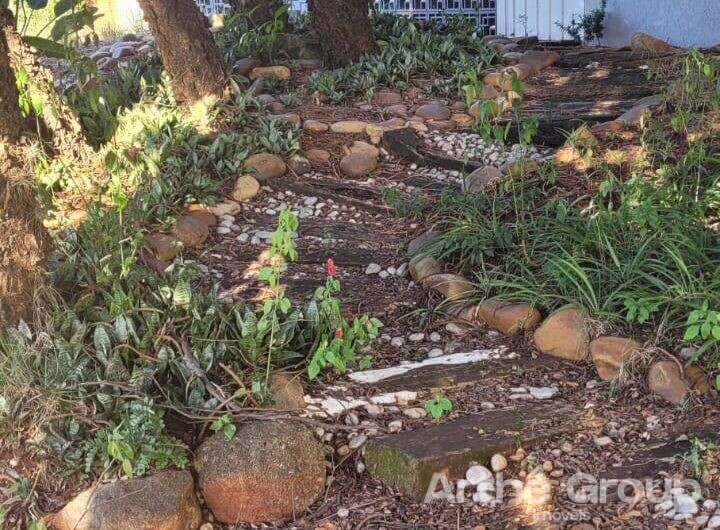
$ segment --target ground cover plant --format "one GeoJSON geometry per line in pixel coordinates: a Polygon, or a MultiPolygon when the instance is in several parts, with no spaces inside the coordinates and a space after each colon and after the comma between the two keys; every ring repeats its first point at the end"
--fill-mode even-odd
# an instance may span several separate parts
{"type": "MultiPolygon", "coordinates": [[[[716,58],[693,52],[681,66],[682,76],[668,88],[663,98],[670,113],[645,127],[640,140],[646,152],[628,173],[614,159],[599,160],[585,174],[573,175],[548,163],[527,177],[507,181],[489,193],[464,196],[451,192],[444,194],[439,207],[446,212],[447,232],[430,248],[438,256],[455,258],[476,276],[482,296],[521,299],[550,310],[570,302],[589,309],[596,317],[629,326],[646,327],[671,342],[695,344],[699,347],[692,359],[716,364],[719,356],[714,335],[715,309],[720,306],[718,265],[720,240],[717,230],[718,202],[716,192],[720,177],[720,163],[714,155],[718,140],[715,132],[708,132],[707,124],[717,112],[719,97],[716,58]]],[[[568,139],[591,160],[600,158],[592,143],[581,146],[583,140],[577,134],[568,139]]]]}

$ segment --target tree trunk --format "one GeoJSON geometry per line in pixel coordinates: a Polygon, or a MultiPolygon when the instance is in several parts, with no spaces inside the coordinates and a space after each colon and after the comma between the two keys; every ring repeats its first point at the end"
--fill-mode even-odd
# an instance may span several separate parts
{"type": "MultiPolygon", "coordinates": [[[[39,119],[40,130],[36,131],[45,142],[50,145],[55,153],[72,154],[80,158],[88,158],[90,149],[82,127],[77,117],[67,103],[55,90],[53,73],[39,63],[36,53],[24,43],[15,28],[15,20],[13,14],[7,9],[0,8],[0,32],[4,35],[11,66],[16,70],[22,67],[27,71],[28,77],[39,91],[42,101],[39,119]]],[[[36,128],[35,122],[33,118],[23,123],[32,123],[32,127],[36,128]]],[[[0,82],[5,83],[4,78],[0,82]]]]}
{"type": "MultiPolygon", "coordinates": [[[[20,318],[29,319],[32,314],[32,305],[36,289],[43,277],[44,262],[47,251],[47,235],[38,217],[34,186],[29,172],[25,166],[22,145],[23,121],[18,103],[15,75],[11,65],[8,41],[4,31],[0,31],[0,328],[16,323],[20,318]]],[[[11,13],[0,7],[0,23],[13,18],[11,13]]]]}
{"type": "MultiPolygon", "coordinates": [[[[248,15],[253,24],[257,26],[273,20],[275,12],[284,5],[282,0],[232,0],[231,4],[235,12],[248,15]]],[[[288,24],[288,18],[286,13],[280,18],[286,28],[288,24]]]]}
{"type": "Polygon", "coordinates": [[[138,0],[153,35],[165,68],[170,76],[176,98],[180,103],[192,104],[208,96],[222,97],[226,79],[225,67],[208,27],[207,20],[192,0],[138,0]]]}
{"type": "Polygon", "coordinates": [[[325,64],[331,68],[338,68],[356,60],[365,53],[373,53],[377,51],[377,44],[374,37],[372,25],[369,15],[369,7],[368,0],[310,0],[308,5],[312,23],[319,37],[324,56],[325,64]]]}

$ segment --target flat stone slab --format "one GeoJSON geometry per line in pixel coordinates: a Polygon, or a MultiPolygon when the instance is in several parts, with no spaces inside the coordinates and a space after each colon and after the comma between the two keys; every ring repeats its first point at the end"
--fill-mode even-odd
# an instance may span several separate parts
{"type": "Polygon", "coordinates": [[[502,359],[456,365],[433,365],[421,367],[402,374],[389,377],[380,381],[372,386],[382,390],[392,390],[401,389],[413,391],[433,391],[460,388],[473,385],[490,378],[501,378],[513,375],[519,369],[525,372],[536,370],[549,366],[557,366],[557,362],[546,357],[535,359],[520,358],[508,359],[502,359]]]}
{"type": "Polygon", "coordinates": [[[413,431],[407,431],[371,439],[366,446],[366,464],[371,475],[385,484],[417,499],[422,499],[426,494],[434,473],[444,473],[451,481],[463,477],[471,462],[488,465],[492,455],[515,450],[518,445],[528,448],[542,441],[570,431],[576,424],[577,410],[564,403],[554,402],[550,404],[524,404],[511,408],[493,410],[466,416],[456,420],[413,431]]]}

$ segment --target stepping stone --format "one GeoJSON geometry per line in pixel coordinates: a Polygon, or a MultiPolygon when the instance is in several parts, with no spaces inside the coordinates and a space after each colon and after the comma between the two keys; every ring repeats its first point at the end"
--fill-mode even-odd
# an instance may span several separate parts
{"type": "Polygon", "coordinates": [[[471,462],[488,466],[493,455],[513,450],[520,444],[527,449],[545,440],[568,432],[576,425],[577,411],[567,404],[553,403],[549,404],[523,404],[513,408],[491,410],[466,416],[456,420],[422,429],[402,432],[372,439],[366,444],[366,460],[367,468],[373,477],[382,481],[385,485],[396,489],[418,500],[423,499],[435,473],[443,473],[452,481],[463,477],[471,462]]]}
{"type": "Polygon", "coordinates": [[[415,391],[437,391],[464,387],[473,385],[491,378],[495,379],[514,375],[519,367],[525,373],[551,366],[557,366],[557,362],[542,358],[534,359],[504,359],[455,365],[431,365],[418,368],[402,374],[389,377],[372,386],[382,391],[393,391],[400,389],[415,391]]]}

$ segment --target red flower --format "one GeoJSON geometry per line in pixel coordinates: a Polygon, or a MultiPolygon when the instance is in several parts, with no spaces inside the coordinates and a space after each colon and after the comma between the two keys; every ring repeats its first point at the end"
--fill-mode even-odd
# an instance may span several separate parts
{"type": "Polygon", "coordinates": [[[333,259],[328,259],[326,263],[328,274],[328,275],[333,276],[335,276],[337,272],[333,259]]]}
{"type": "Polygon", "coordinates": [[[344,333],[342,329],[343,328],[337,328],[335,332],[335,338],[338,339],[342,340],[344,337],[344,333]]]}

